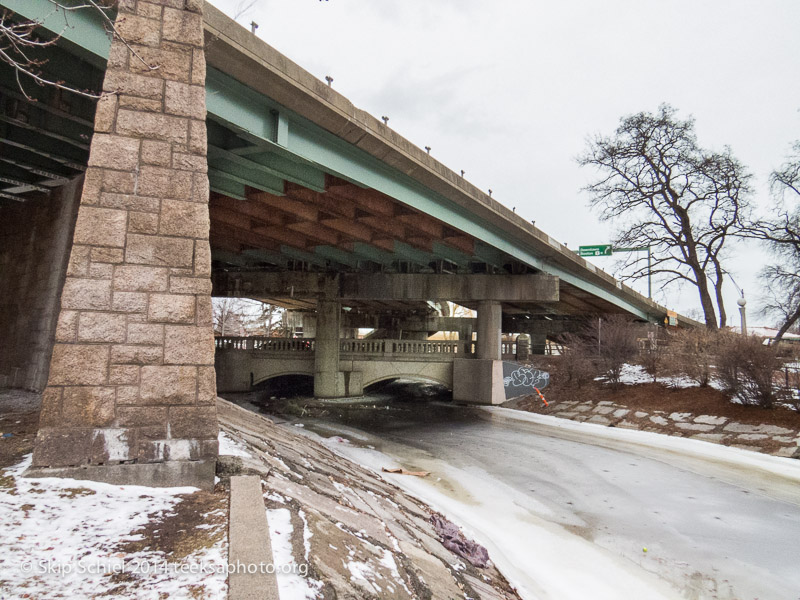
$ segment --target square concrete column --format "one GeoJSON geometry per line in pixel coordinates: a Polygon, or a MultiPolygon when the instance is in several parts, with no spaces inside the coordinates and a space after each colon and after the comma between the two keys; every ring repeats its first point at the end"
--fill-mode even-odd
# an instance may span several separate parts
{"type": "Polygon", "coordinates": [[[477,316],[477,359],[484,359],[501,360],[501,341],[502,313],[500,301],[481,301],[478,303],[477,316]]]}
{"type": "Polygon", "coordinates": [[[217,453],[216,392],[211,300],[205,89],[205,69],[202,0],[128,0],[120,2],[116,25],[133,52],[120,39],[113,39],[103,86],[105,93],[98,103],[89,158],[61,300],[60,313],[33,459],[33,469],[59,469],[65,475],[111,481],[163,485],[213,485],[214,462],[217,453]]]}
{"type": "Polygon", "coordinates": [[[531,334],[531,343],[530,350],[531,354],[538,355],[542,355],[546,354],[547,344],[547,334],[542,334],[538,333],[536,334],[531,334]]]}
{"type": "Polygon", "coordinates": [[[316,326],[314,386],[314,396],[320,398],[334,398],[342,395],[340,381],[341,377],[339,366],[341,315],[341,305],[338,300],[318,300],[316,326]]]}

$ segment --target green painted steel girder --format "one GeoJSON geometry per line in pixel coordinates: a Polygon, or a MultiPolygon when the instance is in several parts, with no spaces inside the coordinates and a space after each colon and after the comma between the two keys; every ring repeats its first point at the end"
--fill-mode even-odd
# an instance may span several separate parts
{"type": "Polygon", "coordinates": [[[249,166],[230,159],[230,154],[225,151],[209,145],[208,152],[209,176],[213,173],[215,177],[219,177],[227,179],[281,196],[284,195],[284,179],[274,175],[258,168],[257,165],[249,166]]]}
{"type": "Polygon", "coordinates": [[[293,259],[314,265],[323,268],[328,268],[328,259],[322,256],[302,250],[288,246],[282,245],[280,248],[280,253],[293,259]]]}
{"type": "Polygon", "coordinates": [[[468,267],[472,259],[470,256],[441,242],[434,241],[433,246],[433,253],[436,257],[440,257],[457,266],[463,268],[468,267]]]}
{"type": "Polygon", "coordinates": [[[403,242],[395,241],[394,244],[394,253],[398,258],[412,262],[422,266],[429,266],[430,262],[435,262],[436,258],[433,254],[419,250],[403,242]]]}
{"type": "Polygon", "coordinates": [[[225,195],[238,200],[246,200],[245,192],[245,184],[234,179],[226,173],[213,169],[209,169],[208,173],[210,190],[225,195]]]}
{"type": "Polygon", "coordinates": [[[208,146],[208,157],[209,165],[237,176],[249,178],[256,182],[262,175],[270,187],[267,191],[275,189],[275,182],[280,181],[280,195],[283,195],[283,180],[291,181],[317,191],[324,192],[324,172],[304,164],[299,164],[261,149],[255,149],[259,152],[244,155],[213,145],[208,146]]]}
{"type": "Polygon", "coordinates": [[[369,244],[361,242],[355,242],[353,245],[353,253],[358,256],[366,260],[385,266],[391,265],[397,258],[391,253],[375,247],[369,244]]]}
{"type": "Polygon", "coordinates": [[[286,267],[288,266],[288,259],[279,253],[261,249],[248,249],[243,252],[243,254],[254,261],[267,262],[277,266],[286,267]]]}
{"type": "Polygon", "coordinates": [[[359,260],[358,257],[344,250],[331,246],[324,245],[315,247],[315,253],[327,259],[352,268],[358,268],[359,264],[359,260]]]}

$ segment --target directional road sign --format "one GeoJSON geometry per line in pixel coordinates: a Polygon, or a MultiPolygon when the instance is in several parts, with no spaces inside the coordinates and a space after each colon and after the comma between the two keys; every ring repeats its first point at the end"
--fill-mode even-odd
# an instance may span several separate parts
{"type": "Polygon", "coordinates": [[[595,245],[579,246],[579,250],[578,254],[582,257],[591,256],[608,256],[612,255],[612,244],[606,244],[604,245],[595,245]]]}

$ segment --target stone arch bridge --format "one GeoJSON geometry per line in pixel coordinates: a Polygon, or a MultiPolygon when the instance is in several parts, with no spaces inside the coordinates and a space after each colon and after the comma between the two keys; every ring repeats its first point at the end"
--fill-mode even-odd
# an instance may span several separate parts
{"type": "MultiPolygon", "coordinates": [[[[455,359],[471,357],[474,353],[473,342],[464,341],[402,340],[386,339],[341,339],[339,363],[342,371],[341,383],[345,396],[361,396],[366,387],[385,380],[402,377],[437,382],[453,390],[453,364],[455,359]]],[[[293,339],[256,337],[217,337],[216,342],[216,357],[217,385],[220,393],[248,391],[260,383],[285,375],[315,375],[315,340],[302,338],[293,339]]]]}

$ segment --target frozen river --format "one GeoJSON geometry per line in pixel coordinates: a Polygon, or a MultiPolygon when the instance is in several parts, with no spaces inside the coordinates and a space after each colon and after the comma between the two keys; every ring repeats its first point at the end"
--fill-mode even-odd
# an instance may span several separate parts
{"type": "Polygon", "coordinates": [[[699,598],[800,600],[800,461],[774,458],[696,441],[570,422],[500,409],[475,409],[419,402],[395,402],[373,410],[332,409],[326,417],[299,420],[309,429],[325,438],[326,445],[373,469],[393,464],[432,472],[429,478],[383,475],[450,515],[489,549],[492,557],[527,598],[699,598]]]}

